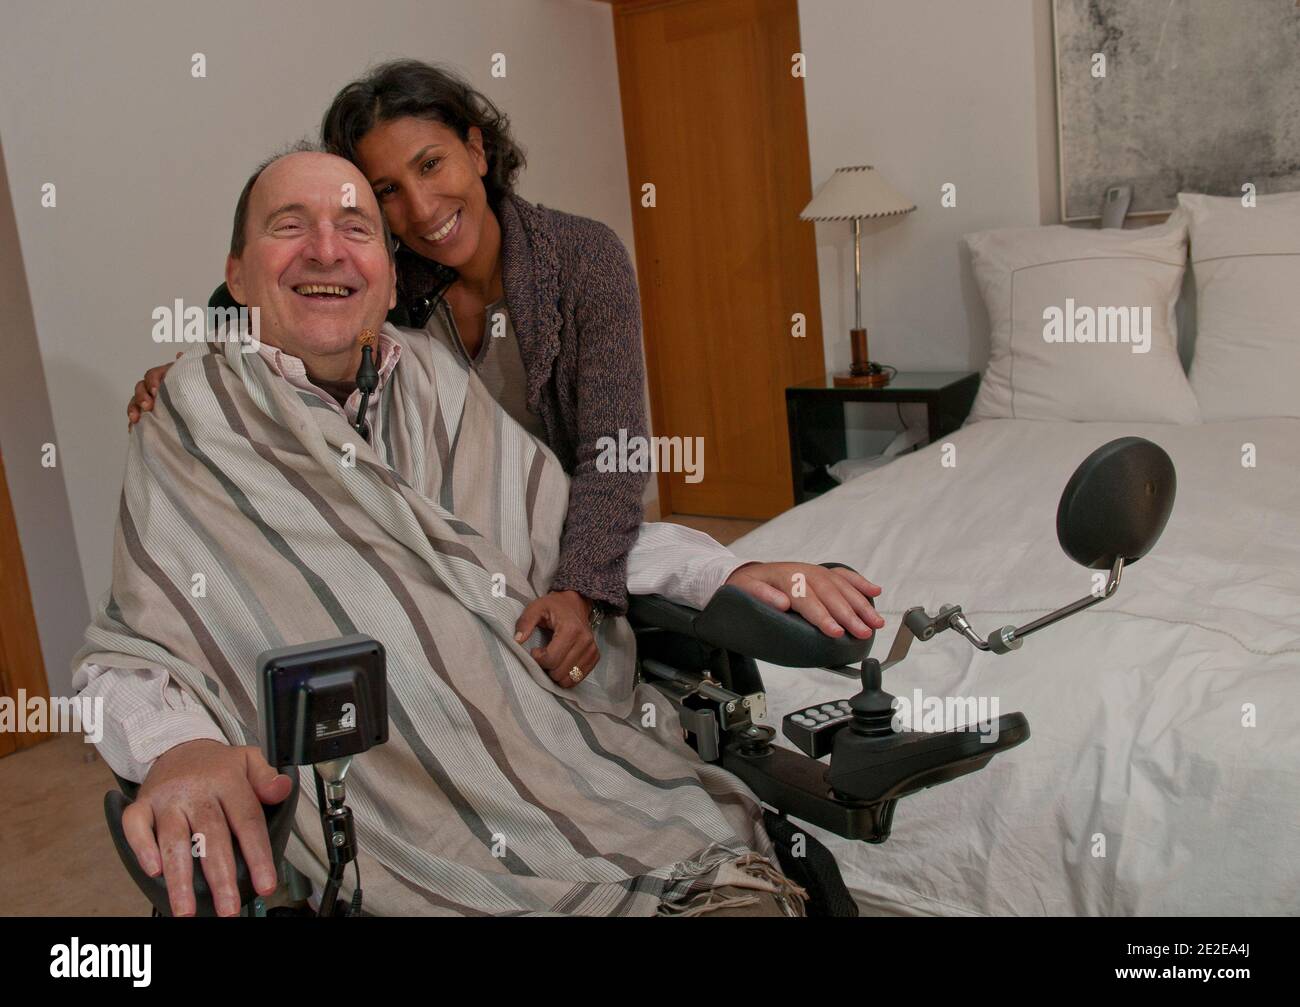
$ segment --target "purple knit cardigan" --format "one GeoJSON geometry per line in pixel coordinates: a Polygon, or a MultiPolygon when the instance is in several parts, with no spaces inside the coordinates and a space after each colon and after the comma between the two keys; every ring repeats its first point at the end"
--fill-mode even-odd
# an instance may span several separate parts
{"type": "MultiPolygon", "coordinates": [[[[618,613],[627,610],[626,558],[636,538],[643,514],[642,496],[648,472],[597,472],[598,439],[626,430],[628,438],[647,435],[640,309],[636,278],[628,253],[614,232],[604,223],[537,205],[511,194],[504,197],[496,211],[501,228],[503,287],[527,376],[527,407],[541,418],[551,448],[572,480],[558,567],[550,590],[574,590],[618,613]]],[[[447,278],[411,256],[402,263],[400,289],[415,324],[420,324],[447,278]]]]}

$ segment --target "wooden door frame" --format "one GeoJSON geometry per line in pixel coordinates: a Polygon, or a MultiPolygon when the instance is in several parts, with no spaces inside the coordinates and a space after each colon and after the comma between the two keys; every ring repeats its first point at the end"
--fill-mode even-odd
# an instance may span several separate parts
{"type": "MultiPolygon", "coordinates": [[[[0,456],[0,590],[0,695],[10,696],[17,704],[20,690],[28,697],[50,698],[29,584],[14,513],[9,495],[2,454],[0,456]]],[[[0,734],[0,756],[32,746],[50,737],[49,733],[4,733],[0,734]]]]}

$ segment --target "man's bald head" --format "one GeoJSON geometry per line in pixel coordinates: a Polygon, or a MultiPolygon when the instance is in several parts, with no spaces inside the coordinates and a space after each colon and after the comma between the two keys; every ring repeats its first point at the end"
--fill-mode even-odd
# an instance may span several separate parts
{"type": "MultiPolygon", "coordinates": [[[[281,158],[297,153],[325,153],[318,144],[303,140],[289,148],[267,158],[258,165],[246,181],[237,202],[233,223],[229,254],[237,258],[241,256],[245,245],[248,209],[254,187],[264,171],[281,158]]],[[[381,213],[380,218],[382,222],[385,244],[392,259],[395,244],[386,220],[381,213]]],[[[367,182],[366,189],[370,188],[367,182]]]]}

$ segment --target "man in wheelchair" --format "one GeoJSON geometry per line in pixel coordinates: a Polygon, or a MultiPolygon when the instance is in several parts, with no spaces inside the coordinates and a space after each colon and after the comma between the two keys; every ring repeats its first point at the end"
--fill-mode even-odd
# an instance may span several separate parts
{"type": "MultiPolygon", "coordinates": [[[[267,762],[260,749],[258,655],[278,647],[363,633],[379,639],[387,659],[387,742],[357,761],[348,780],[368,910],[384,914],[781,915],[854,910],[836,875],[809,906],[807,886],[826,875],[825,851],[762,804],[862,839],[883,840],[898,795],[937,780],[933,760],[862,783],[862,765],[831,789],[813,739],[801,755],[771,746],[755,658],[802,666],[845,666],[865,658],[872,633],[885,625],[870,601],[881,589],[851,570],[794,563],[744,563],[707,536],[673,525],[644,525],[629,560],[630,619],[608,618],[597,627],[600,663],[547,672],[544,630],[518,619],[554,571],[567,497],[567,480],[554,456],[507,417],[470,371],[428,335],[385,324],[396,284],[391,245],[367,180],[343,158],[302,151],[271,161],[249,181],[226,273],[231,293],[260,314],[260,347],[248,332],[227,332],[177,361],[131,440],[115,538],[113,583],[75,660],[77,688],[105,701],[103,755],[120,779],[142,786],[120,817],[122,837],[143,876],[164,878],[170,912],[236,914],[252,893],[271,893],[281,851],[319,887],[329,859],[312,799],[298,800],[295,780],[267,762]],[[789,852],[811,845],[823,862],[814,871],[789,852]]],[[[865,745],[891,744],[876,662],[863,662],[864,691],[834,717],[853,718],[865,745]]],[[[946,760],[948,776],[971,770],[994,753],[977,747],[946,760]]]]}

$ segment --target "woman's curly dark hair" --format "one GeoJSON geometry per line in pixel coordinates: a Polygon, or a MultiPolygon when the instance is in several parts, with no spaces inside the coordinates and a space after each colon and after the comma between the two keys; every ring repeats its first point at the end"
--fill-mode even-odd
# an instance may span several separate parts
{"type": "Polygon", "coordinates": [[[321,127],[322,143],[326,150],[357,163],[356,146],[377,124],[409,116],[437,122],[453,130],[463,142],[468,139],[470,127],[479,127],[489,170],[483,179],[488,203],[495,211],[505,195],[513,193],[516,177],[525,164],[524,152],[511,136],[508,116],[454,71],[409,58],[383,63],[358,80],[349,83],[338,93],[324,116],[321,127]]]}

